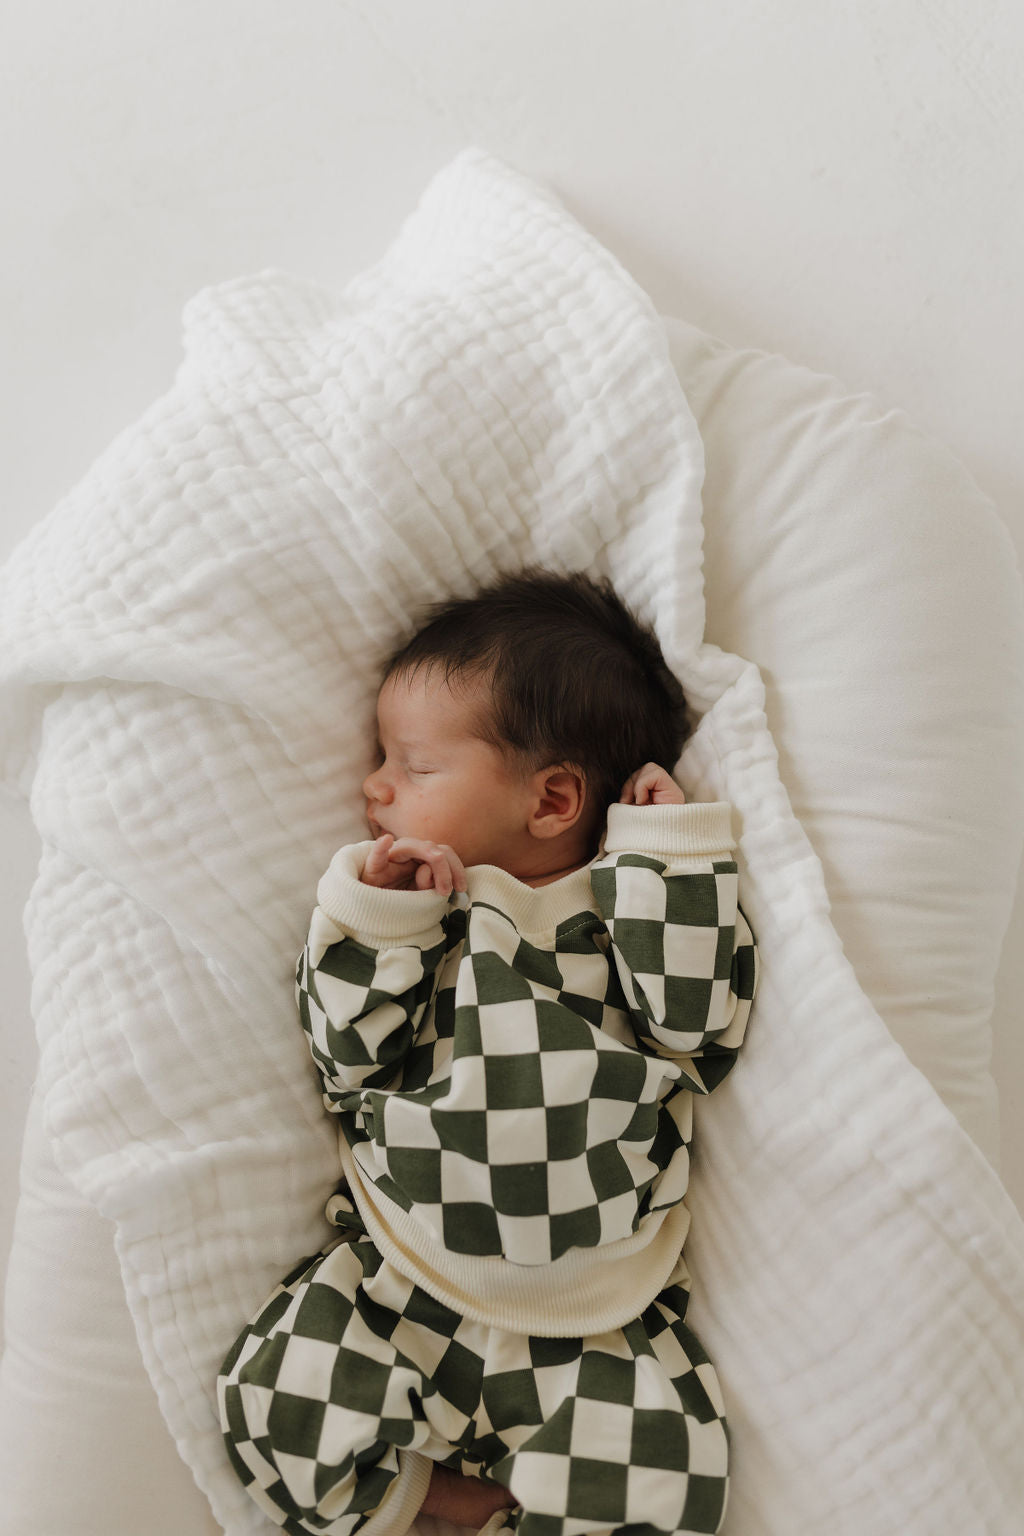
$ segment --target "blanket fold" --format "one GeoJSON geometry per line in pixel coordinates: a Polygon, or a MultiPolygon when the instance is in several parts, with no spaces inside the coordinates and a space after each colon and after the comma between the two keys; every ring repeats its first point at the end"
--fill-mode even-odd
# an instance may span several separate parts
{"type": "Polygon", "coordinates": [[[737,1536],[947,1536],[1015,1530],[1024,1501],[1024,1226],[990,1167],[896,1045],[859,987],[831,926],[821,868],[788,805],[755,666],[703,643],[701,440],[648,297],[548,192],[479,150],[467,150],[439,174],[383,259],[337,294],[274,271],[205,290],[185,310],[185,357],[172,387],[11,556],[0,585],[0,684],[7,709],[1,747],[7,782],[29,792],[44,851],[27,918],[47,1123],[66,1176],[115,1223],[124,1283],[148,1370],[177,1445],[229,1536],[272,1529],[237,1483],[221,1448],[213,1396],[217,1366],[242,1325],[286,1270],[331,1237],[322,1209],[336,1176],[336,1149],[292,1003],[293,970],[321,873],[339,845],[359,839],[378,665],[428,605],[527,561],[606,575],[653,626],[700,719],[678,769],[690,798],[733,803],[746,909],[761,945],[762,984],[740,1064],[697,1116],[687,1261],[693,1280],[692,1323],[720,1369],[733,1433],[734,1478],[726,1530],[737,1536]]]}

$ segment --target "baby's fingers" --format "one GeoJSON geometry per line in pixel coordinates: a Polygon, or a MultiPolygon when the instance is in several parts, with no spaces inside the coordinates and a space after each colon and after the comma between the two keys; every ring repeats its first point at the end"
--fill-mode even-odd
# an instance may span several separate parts
{"type": "Polygon", "coordinates": [[[440,894],[450,896],[453,890],[465,890],[465,872],[460,860],[449,845],[430,844],[426,847],[422,855],[423,860],[416,872],[416,884],[419,889],[434,889],[440,894]]]}
{"type": "Polygon", "coordinates": [[[362,882],[370,884],[387,884],[390,872],[388,868],[389,862],[389,853],[394,840],[392,834],[384,834],[376,839],[366,858],[362,872],[362,882]]]}
{"type": "Polygon", "coordinates": [[[417,839],[403,838],[397,840],[390,849],[389,858],[392,863],[415,864],[415,869],[409,873],[413,884],[417,890],[435,889],[438,893],[447,896],[455,889],[465,890],[465,871],[458,857],[450,847],[417,839]]]}
{"type": "Polygon", "coordinates": [[[686,802],[682,791],[668,772],[658,764],[652,762],[644,765],[633,774],[624,787],[620,802],[639,806],[686,802]]]}

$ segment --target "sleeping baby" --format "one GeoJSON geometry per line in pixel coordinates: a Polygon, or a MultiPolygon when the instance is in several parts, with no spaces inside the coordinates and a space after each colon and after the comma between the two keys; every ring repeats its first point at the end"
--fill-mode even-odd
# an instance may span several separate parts
{"type": "Polygon", "coordinates": [[[684,697],[653,636],[603,583],[530,569],[439,608],[386,665],[378,699],[379,764],[363,784],[371,839],[339,850],[323,878],[297,977],[299,1009],[329,1109],[338,1116],[342,1181],[327,1208],[341,1235],[284,1280],[230,1350],[217,1386],[231,1462],[261,1509],[288,1532],[401,1536],[421,1511],[526,1536],[558,1536],[630,1526],[637,1534],[718,1532],[728,1489],[728,1438],[717,1374],[685,1321],[689,1280],[683,1261],[693,1096],[708,1094],[730,1070],[744,1034],[757,978],[756,946],[739,905],[728,804],[688,803],[670,774],[686,734],[684,697]]]}

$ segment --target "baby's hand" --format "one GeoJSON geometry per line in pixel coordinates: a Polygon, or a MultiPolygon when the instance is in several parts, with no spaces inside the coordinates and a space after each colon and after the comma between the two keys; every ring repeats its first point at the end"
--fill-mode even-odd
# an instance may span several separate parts
{"type": "Polygon", "coordinates": [[[619,803],[630,805],[685,804],[685,796],[676,782],[663,768],[652,762],[644,765],[629,778],[623,788],[619,803]]]}
{"type": "Polygon", "coordinates": [[[390,834],[384,834],[375,841],[368,855],[360,878],[362,882],[378,888],[393,889],[435,890],[446,897],[455,891],[466,891],[466,873],[461,861],[450,846],[411,838],[396,839],[390,834]]]}

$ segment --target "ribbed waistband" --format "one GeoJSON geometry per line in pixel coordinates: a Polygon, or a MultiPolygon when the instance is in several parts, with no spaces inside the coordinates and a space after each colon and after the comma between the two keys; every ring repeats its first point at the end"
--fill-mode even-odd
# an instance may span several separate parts
{"type": "Polygon", "coordinates": [[[578,1337],[621,1327],[636,1318],[667,1284],[676,1268],[689,1225],[689,1212],[682,1203],[649,1215],[638,1232],[618,1242],[595,1248],[575,1249],[549,1264],[524,1267],[497,1256],[480,1257],[451,1252],[432,1240],[415,1218],[364,1178],[343,1134],[338,1143],[344,1174],[369,1235],[386,1261],[434,1298],[475,1321],[506,1331],[542,1337],[578,1337]]]}

